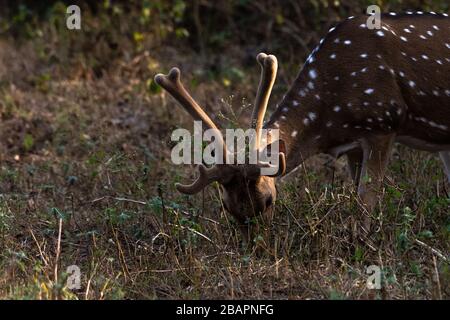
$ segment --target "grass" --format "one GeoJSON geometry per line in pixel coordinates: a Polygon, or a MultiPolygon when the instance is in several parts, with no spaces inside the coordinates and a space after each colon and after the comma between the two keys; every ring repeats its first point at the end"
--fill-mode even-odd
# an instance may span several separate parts
{"type": "MultiPolygon", "coordinates": [[[[165,47],[149,51],[141,42],[137,50],[115,55],[101,76],[93,75],[91,61],[96,67],[101,59],[81,55],[82,64],[64,65],[63,60],[55,62],[44,55],[46,38],[20,43],[8,39],[0,42],[1,55],[16,55],[0,84],[0,112],[2,121],[0,149],[0,299],[232,299],[245,298],[266,299],[448,299],[450,295],[450,273],[448,259],[450,246],[449,185],[446,181],[440,161],[436,155],[396,146],[384,186],[384,196],[374,217],[376,231],[372,244],[352,240],[352,222],[358,219],[359,207],[342,159],[332,164],[322,156],[308,160],[302,168],[279,183],[275,219],[271,225],[262,225],[262,232],[254,240],[258,245],[259,251],[241,247],[241,237],[232,218],[223,211],[217,185],[210,186],[199,195],[188,197],[177,193],[173,183],[190,180],[195,174],[191,168],[170,163],[171,133],[175,127],[190,127],[191,121],[172,99],[152,84],[151,76],[183,62],[183,77],[193,93],[222,126],[246,122],[250,114],[249,101],[253,101],[258,75],[256,66],[233,65],[237,69],[223,73],[201,73],[200,59],[190,49],[165,47]],[[382,290],[368,290],[366,267],[378,265],[382,272],[382,290]],[[67,287],[67,266],[78,265],[81,272],[81,288],[73,291],[67,287]]],[[[273,101],[278,100],[292,75],[285,73],[274,92],[273,101]]],[[[238,61],[239,54],[234,47],[228,55],[238,61]]]]}

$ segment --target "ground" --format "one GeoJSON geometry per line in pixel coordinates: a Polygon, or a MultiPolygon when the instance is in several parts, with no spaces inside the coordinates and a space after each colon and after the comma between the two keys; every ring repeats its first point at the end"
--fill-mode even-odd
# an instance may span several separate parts
{"type": "MultiPolygon", "coordinates": [[[[174,47],[162,47],[154,50],[140,49],[127,56],[109,57],[115,61],[99,73],[81,58],[77,64],[66,65],[57,60],[62,54],[45,51],[45,59],[40,56],[38,43],[31,41],[17,42],[9,38],[0,41],[0,299],[164,299],[265,298],[284,299],[450,299],[450,271],[448,261],[450,246],[449,186],[437,155],[396,146],[384,185],[384,194],[374,218],[376,227],[372,243],[352,239],[351,227],[360,210],[343,158],[334,163],[321,155],[309,160],[302,168],[279,183],[274,223],[262,227],[267,231],[254,239],[261,250],[244,249],[233,219],[222,210],[218,185],[211,185],[197,196],[183,196],[175,190],[174,183],[190,181],[196,174],[192,167],[173,165],[170,160],[172,130],[177,127],[191,128],[191,121],[170,96],[162,92],[150,79],[158,72],[167,72],[172,65],[182,66],[182,77],[192,93],[221,126],[231,126],[248,121],[259,75],[257,62],[248,64],[239,60],[240,51],[232,47],[226,52],[235,68],[230,77],[211,77],[199,68],[202,57],[186,48],[181,56],[174,47]],[[380,291],[368,289],[366,268],[372,264],[381,268],[382,284],[380,291]],[[66,269],[72,265],[79,266],[81,274],[81,289],[68,289],[66,269]],[[233,75],[240,80],[234,85],[233,75]]],[[[292,65],[281,64],[281,79],[275,89],[270,113],[303,61],[298,60],[292,65]]],[[[101,50],[101,43],[94,48],[101,50]]]]}

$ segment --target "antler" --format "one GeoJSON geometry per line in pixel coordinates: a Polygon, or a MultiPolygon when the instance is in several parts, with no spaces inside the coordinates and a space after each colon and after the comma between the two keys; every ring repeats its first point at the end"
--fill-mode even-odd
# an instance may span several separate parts
{"type": "Polygon", "coordinates": [[[232,178],[229,171],[233,168],[224,166],[214,166],[210,168],[206,168],[202,163],[199,167],[199,171],[200,175],[192,184],[188,185],[181,184],[176,182],[176,187],[179,192],[187,194],[194,194],[199,192],[208,185],[216,180],[220,183],[225,183],[227,179],[232,178]]]}
{"type": "MultiPolygon", "coordinates": [[[[209,129],[217,130],[219,141],[217,141],[223,149],[223,158],[226,163],[227,149],[223,137],[219,129],[211,119],[196,102],[185,89],[180,80],[180,70],[177,68],[172,68],[168,75],[158,74],[154,77],[155,82],[169,92],[182,106],[195,120],[200,120],[209,129]]],[[[209,184],[215,181],[223,182],[225,172],[218,167],[214,166],[208,169],[204,166],[200,164],[199,169],[200,176],[191,185],[176,184],[177,191],[187,194],[192,194],[197,193],[209,184]]],[[[223,170],[223,166],[219,167],[223,170]]]]}
{"type": "MultiPolygon", "coordinates": [[[[254,151],[258,152],[260,147],[261,139],[261,130],[263,126],[263,122],[271,92],[275,81],[278,66],[277,59],[274,55],[267,55],[264,53],[258,53],[257,60],[261,67],[261,74],[260,81],[255,101],[255,105],[252,114],[251,123],[251,127],[255,129],[254,151]]],[[[283,175],[286,169],[286,162],[285,155],[280,152],[279,155],[279,159],[278,172],[272,176],[283,175]]],[[[260,163],[259,168],[265,165],[260,163]]]]}
{"type": "Polygon", "coordinates": [[[169,92],[183,107],[192,117],[196,120],[202,121],[206,126],[209,129],[217,130],[219,134],[219,141],[217,141],[223,149],[223,157],[224,161],[226,160],[227,150],[223,137],[218,128],[215,124],[211,119],[203,110],[198,104],[190,95],[186,90],[180,80],[180,70],[175,67],[170,70],[168,75],[161,74],[157,74],[154,79],[157,84],[161,86],[169,92]]]}
{"type": "Polygon", "coordinates": [[[243,166],[241,170],[244,176],[254,178],[260,176],[261,176],[261,169],[264,168],[272,168],[277,170],[272,174],[265,174],[265,176],[276,177],[284,175],[284,174],[286,170],[286,164],[285,155],[283,152],[279,152],[278,155],[278,165],[273,165],[269,162],[264,162],[260,161],[259,160],[257,164],[251,164],[243,166]]]}
{"type": "Polygon", "coordinates": [[[266,55],[265,53],[261,53],[257,55],[257,60],[261,67],[261,76],[251,120],[251,127],[255,129],[256,132],[254,149],[259,150],[260,143],[261,137],[261,130],[269,99],[275,80],[278,66],[276,57],[273,55],[266,55]]]}

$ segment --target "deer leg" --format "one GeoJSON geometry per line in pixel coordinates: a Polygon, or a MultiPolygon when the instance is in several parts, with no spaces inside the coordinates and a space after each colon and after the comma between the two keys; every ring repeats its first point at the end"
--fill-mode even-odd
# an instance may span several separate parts
{"type": "Polygon", "coordinates": [[[446,174],[449,182],[450,182],[450,151],[443,151],[439,153],[441,159],[444,164],[446,174]]]}
{"type": "Polygon", "coordinates": [[[387,135],[387,136],[366,138],[362,142],[363,154],[363,158],[360,181],[358,188],[358,193],[364,206],[365,212],[362,223],[362,227],[364,228],[366,233],[370,231],[371,215],[377,203],[385,172],[392,149],[393,143],[395,139],[395,134],[387,135]]]}
{"type": "Polygon", "coordinates": [[[363,151],[360,147],[355,149],[350,150],[345,154],[347,155],[348,163],[348,169],[357,189],[358,189],[360,182],[361,176],[361,172],[363,160],[363,155],[364,157],[363,151]]]}

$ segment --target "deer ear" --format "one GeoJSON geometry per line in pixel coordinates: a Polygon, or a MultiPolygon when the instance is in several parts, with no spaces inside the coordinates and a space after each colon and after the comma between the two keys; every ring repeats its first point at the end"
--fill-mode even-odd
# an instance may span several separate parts
{"type": "Polygon", "coordinates": [[[279,152],[285,154],[285,156],[287,151],[286,149],[286,145],[284,141],[285,140],[280,139],[279,142],[279,152]]]}
{"type": "Polygon", "coordinates": [[[276,173],[268,175],[275,177],[284,175],[284,174],[286,170],[286,146],[284,141],[280,139],[271,143],[265,147],[265,148],[262,152],[263,157],[267,157],[270,159],[274,160],[272,155],[275,153],[278,158],[278,170],[276,173]]]}
{"type": "Polygon", "coordinates": [[[275,142],[278,142],[278,153],[282,153],[286,155],[286,145],[284,141],[285,140],[280,139],[276,141],[269,144],[264,148],[267,150],[263,150],[264,153],[270,156],[272,154],[272,150],[275,144],[275,142]]]}

